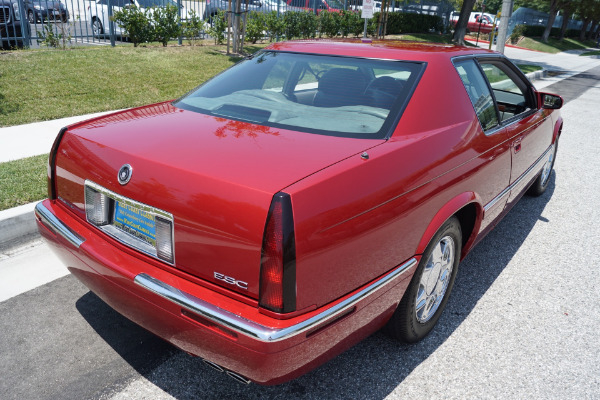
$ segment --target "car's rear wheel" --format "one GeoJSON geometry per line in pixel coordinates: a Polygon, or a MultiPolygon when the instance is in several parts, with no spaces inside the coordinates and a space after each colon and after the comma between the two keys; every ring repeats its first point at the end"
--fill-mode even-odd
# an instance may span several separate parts
{"type": "Polygon", "coordinates": [[[386,328],[387,333],[398,340],[409,343],[419,341],[429,334],[439,319],[448,299],[453,286],[458,269],[462,239],[460,224],[456,217],[452,217],[440,228],[428,245],[424,253],[408,288],[386,328]]]}
{"type": "Polygon", "coordinates": [[[96,18],[92,22],[92,27],[93,35],[96,37],[101,35],[104,33],[103,28],[103,26],[100,20],[96,18]]]}
{"type": "Polygon", "coordinates": [[[555,161],[557,152],[558,144],[558,137],[554,143],[552,148],[546,156],[545,162],[541,172],[527,192],[530,196],[539,196],[543,194],[546,190],[549,184],[551,175],[555,161]]]}
{"type": "Polygon", "coordinates": [[[27,15],[28,15],[28,19],[29,23],[33,24],[37,21],[35,21],[35,17],[33,11],[30,10],[27,15]]]}

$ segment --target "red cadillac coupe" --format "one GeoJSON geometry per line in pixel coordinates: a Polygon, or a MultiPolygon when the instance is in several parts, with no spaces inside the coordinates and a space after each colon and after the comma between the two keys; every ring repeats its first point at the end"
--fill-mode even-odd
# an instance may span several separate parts
{"type": "Polygon", "coordinates": [[[406,42],[302,41],[273,44],[210,80],[178,100],[123,111],[62,128],[48,158],[48,198],[35,207],[39,230],[72,273],[118,312],[187,352],[240,381],[276,385],[306,373],[379,329],[404,342],[417,342],[433,329],[447,303],[461,258],[506,214],[525,192],[540,196],[549,184],[563,123],[558,110],[564,102],[560,96],[538,92],[518,68],[501,54],[474,48],[406,42]]]}

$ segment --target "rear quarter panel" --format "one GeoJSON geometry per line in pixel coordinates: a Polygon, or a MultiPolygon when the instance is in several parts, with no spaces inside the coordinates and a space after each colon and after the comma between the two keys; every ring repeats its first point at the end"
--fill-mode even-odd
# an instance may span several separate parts
{"type": "Polygon", "coordinates": [[[490,200],[508,184],[510,172],[510,156],[503,138],[489,138],[483,134],[463,85],[448,58],[444,57],[429,63],[421,81],[391,139],[385,143],[368,149],[369,159],[365,161],[358,155],[342,161],[285,189],[291,195],[296,227],[297,273],[297,303],[298,309],[326,303],[377,277],[416,254],[427,228],[439,210],[452,199],[465,192],[476,193],[469,198],[480,198],[483,203],[490,200]],[[506,167],[498,172],[492,161],[502,158],[506,167]],[[502,176],[501,183],[488,177],[498,173],[502,176]]]}

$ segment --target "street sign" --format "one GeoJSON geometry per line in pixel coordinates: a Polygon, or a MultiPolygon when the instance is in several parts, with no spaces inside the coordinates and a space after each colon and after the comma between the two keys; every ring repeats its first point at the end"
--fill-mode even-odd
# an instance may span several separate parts
{"type": "Polygon", "coordinates": [[[363,0],[361,18],[370,19],[373,17],[374,1],[375,0],[363,0]]]}

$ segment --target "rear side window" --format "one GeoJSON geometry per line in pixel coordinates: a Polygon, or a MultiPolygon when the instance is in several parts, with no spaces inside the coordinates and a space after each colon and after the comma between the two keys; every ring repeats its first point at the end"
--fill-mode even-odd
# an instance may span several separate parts
{"type": "Polygon", "coordinates": [[[471,60],[464,60],[455,62],[455,66],[469,96],[478,118],[484,130],[488,130],[498,125],[498,118],[492,95],[487,84],[486,78],[482,75],[481,71],[475,61],[471,60]]]}
{"type": "Polygon", "coordinates": [[[391,132],[408,101],[424,68],[424,63],[290,53],[265,51],[248,60],[243,61],[204,84],[188,95],[174,103],[176,107],[220,117],[251,122],[256,124],[325,135],[375,139],[385,138],[391,132]]]}

